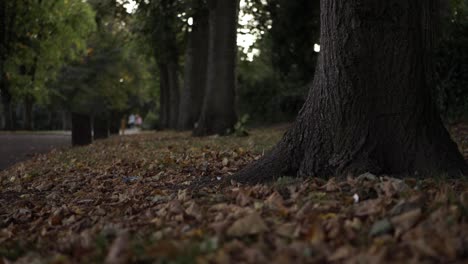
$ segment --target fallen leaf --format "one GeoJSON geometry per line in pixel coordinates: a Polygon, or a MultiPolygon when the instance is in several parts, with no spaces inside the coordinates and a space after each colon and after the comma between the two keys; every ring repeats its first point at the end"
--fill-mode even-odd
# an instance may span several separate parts
{"type": "Polygon", "coordinates": [[[128,263],[130,260],[130,255],[129,234],[126,232],[121,232],[123,233],[119,234],[110,247],[109,251],[106,257],[105,262],[107,264],[121,264],[128,263]]]}
{"type": "Polygon", "coordinates": [[[264,221],[261,217],[257,212],[254,212],[234,222],[231,226],[227,231],[227,235],[235,237],[240,237],[248,235],[253,235],[262,233],[268,231],[268,229],[264,221]]]}
{"type": "Polygon", "coordinates": [[[186,210],[186,214],[195,218],[199,221],[201,221],[203,217],[201,209],[195,202],[191,202],[189,206],[186,210]]]}
{"type": "Polygon", "coordinates": [[[422,214],[422,212],[420,208],[413,210],[394,217],[390,220],[396,230],[396,234],[397,236],[413,227],[419,220],[422,214]]]}
{"type": "Polygon", "coordinates": [[[354,251],[356,251],[351,246],[345,245],[346,246],[342,246],[337,249],[329,256],[328,256],[327,260],[331,262],[343,260],[348,258],[349,257],[354,255],[354,251]]]}
{"type": "Polygon", "coordinates": [[[370,231],[369,235],[372,236],[377,236],[381,235],[386,234],[392,231],[393,229],[392,223],[387,219],[383,219],[373,224],[370,231]]]}
{"type": "Polygon", "coordinates": [[[240,190],[237,195],[236,198],[236,204],[237,204],[243,207],[246,206],[251,203],[252,199],[247,195],[246,195],[244,191],[240,190]]]}
{"type": "Polygon", "coordinates": [[[276,228],[275,232],[279,235],[286,238],[294,238],[298,236],[298,233],[296,232],[297,228],[297,224],[293,223],[284,223],[276,228]]]}

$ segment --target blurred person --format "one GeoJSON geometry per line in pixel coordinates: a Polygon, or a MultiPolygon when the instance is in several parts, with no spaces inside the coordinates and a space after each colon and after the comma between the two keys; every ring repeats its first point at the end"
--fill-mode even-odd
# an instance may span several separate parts
{"type": "Polygon", "coordinates": [[[142,117],[138,114],[137,113],[135,122],[136,126],[140,128],[141,127],[143,122],[142,117]]]}
{"type": "Polygon", "coordinates": [[[134,128],[135,124],[135,119],[136,119],[134,114],[130,114],[130,116],[128,118],[128,122],[129,128],[134,128]]]}

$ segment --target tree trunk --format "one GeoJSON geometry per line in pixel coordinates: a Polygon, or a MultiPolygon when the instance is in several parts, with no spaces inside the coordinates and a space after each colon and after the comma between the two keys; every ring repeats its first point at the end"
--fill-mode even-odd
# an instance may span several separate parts
{"type": "Polygon", "coordinates": [[[467,165],[445,128],[438,114],[430,94],[433,83],[431,79],[433,69],[431,52],[433,51],[437,18],[437,0],[401,0],[379,1],[352,0],[348,1],[334,0],[322,0],[321,5],[321,50],[315,77],[306,102],[295,123],[272,151],[257,162],[238,173],[234,178],[241,182],[260,182],[284,175],[321,176],[355,175],[366,172],[385,174],[430,176],[445,173],[456,175],[467,172],[467,165]]]}
{"type": "Polygon", "coordinates": [[[64,111],[61,112],[62,120],[62,130],[67,131],[65,130],[69,130],[71,129],[70,125],[70,121],[69,112],[64,110],[64,111]]]}
{"type": "Polygon", "coordinates": [[[234,0],[211,0],[209,3],[209,48],[207,76],[207,82],[202,110],[197,126],[192,133],[196,136],[202,136],[214,134],[224,135],[232,129],[237,119],[234,106],[235,98],[235,88],[236,76],[235,71],[237,48],[236,42],[237,28],[237,11],[239,2],[234,0]]]}
{"type": "Polygon", "coordinates": [[[118,112],[114,111],[112,111],[110,116],[110,120],[109,129],[110,135],[117,135],[119,134],[120,126],[120,116],[118,112]]]}
{"type": "Polygon", "coordinates": [[[24,115],[23,122],[24,120],[23,129],[26,130],[33,130],[33,98],[32,100],[31,96],[26,96],[26,97],[24,100],[24,115]]]}
{"type": "Polygon", "coordinates": [[[153,15],[161,17],[160,24],[153,34],[153,39],[155,47],[155,54],[158,64],[160,72],[160,124],[161,128],[177,128],[179,105],[179,98],[180,94],[178,81],[178,67],[179,55],[177,37],[177,29],[175,26],[178,22],[178,14],[176,1],[166,0],[161,0],[154,6],[153,11],[157,13],[153,15]]]}
{"type": "Polygon", "coordinates": [[[160,92],[159,119],[160,127],[163,128],[168,128],[169,126],[169,119],[170,121],[169,115],[170,111],[169,104],[169,81],[168,72],[166,64],[160,63],[159,64],[159,70],[160,92]]]}
{"type": "Polygon", "coordinates": [[[162,128],[176,128],[178,119],[179,99],[179,89],[178,82],[177,63],[175,62],[169,62],[165,63],[159,63],[160,77],[160,124],[162,128]]]}
{"type": "Polygon", "coordinates": [[[4,112],[5,120],[5,125],[4,129],[7,130],[13,130],[15,129],[14,122],[14,116],[13,112],[14,112],[12,108],[11,95],[8,94],[2,91],[2,103],[4,112]]]}
{"type": "Polygon", "coordinates": [[[72,113],[72,145],[75,146],[80,146],[87,145],[92,143],[91,124],[91,120],[89,115],[87,115],[76,113],[72,113]]]}
{"type": "Polygon", "coordinates": [[[169,93],[169,128],[173,129],[177,129],[179,109],[180,93],[179,87],[177,58],[175,58],[168,63],[168,71],[169,93]]]}
{"type": "Polygon", "coordinates": [[[109,122],[107,118],[106,117],[96,116],[93,119],[93,135],[94,140],[101,139],[105,139],[109,137],[109,122]]]}
{"type": "Polygon", "coordinates": [[[206,85],[208,53],[209,27],[208,10],[202,6],[196,6],[198,9],[193,17],[193,25],[192,30],[189,34],[187,48],[185,58],[185,66],[184,85],[181,97],[179,112],[179,117],[178,130],[189,130],[194,128],[194,124],[198,120],[202,108],[206,85]]]}
{"type": "Polygon", "coordinates": [[[12,97],[9,87],[10,89],[10,84],[9,79],[7,75],[3,70],[4,64],[3,66],[3,62],[1,62],[0,65],[2,67],[1,71],[0,82],[0,96],[2,100],[3,109],[5,118],[5,125],[4,129],[7,130],[14,130],[15,126],[14,125],[14,115],[12,107],[12,97]]]}

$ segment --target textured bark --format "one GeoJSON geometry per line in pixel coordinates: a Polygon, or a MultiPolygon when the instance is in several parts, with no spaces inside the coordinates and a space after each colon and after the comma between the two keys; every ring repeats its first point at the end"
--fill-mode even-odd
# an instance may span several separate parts
{"type": "Polygon", "coordinates": [[[214,134],[225,134],[232,129],[237,119],[235,111],[235,71],[237,47],[236,45],[238,0],[213,0],[208,2],[209,8],[209,44],[208,67],[207,82],[202,110],[197,126],[192,133],[196,136],[204,136],[214,134]]]}
{"type": "Polygon", "coordinates": [[[273,150],[257,162],[238,173],[233,178],[241,182],[260,182],[284,175],[319,176],[355,175],[366,172],[406,175],[418,175],[427,176],[443,173],[458,175],[467,172],[467,166],[455,143],[451,139],[441,120],[431,97],[432,56],[437,20],[438,0],[401,0],[379,1],[357,0],[322,0],[321,5],[321,50],[315,77],[306,102],[294,124],[273,150]]]}
{"type": "Polygon", "coordinates": [[[88,115],[80,114],[76,113],[72,113],[72,145],[75,146],[80,146],[87,145],[92,143],[91,122],[90,116],[88,115]]]}
{"type": "Polygon", "coordinates": [[[93,136],[94,140],[101,139],[105,139],[109,137],[109,122],[107,118],[105,117],[99,116],[95,116],[93,120],[93,136]]]}
{"type": "Polygon", "coordinates": [[[178,130],[189,130],[194,128],[194,125],[200,116],[205,92],[207,72],[209,29],[208,10],[200,4],[196,8],[196,12],[193,17],[193,25],[192,30],[188,36],[188,41],[185,58],[185,63],[184,86],[181,95],[181,99],[179,111],[179,117],[178,130]]]}

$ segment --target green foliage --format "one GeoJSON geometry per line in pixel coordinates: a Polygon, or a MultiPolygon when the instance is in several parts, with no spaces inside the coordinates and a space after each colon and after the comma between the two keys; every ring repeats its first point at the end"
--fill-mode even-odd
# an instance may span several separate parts
{"type": "Polygon", "coordinates": [[[250,117],[248,114],[244,114],[237,122],[234,127],[234,135],[241,137],[246,136],[250,135],[249,134],[246,127],[248,121],[250,117]]]}
{"type": "Polygon", "coordinates": [[[154,91],[156,79],[154,77],[154,63],[151,57],[146,56],[144,50],[146,46],[142,46],[131,30],[134,20],[130,15],[126,13],[122,6],[113,1],[91,1],[96,11],[97,30],[88,40],[88,47],[86,55],[79,60],[69,65],[62,70],[59,81],[54,85],[56,93],[56,101],[68,109],[73,111],[94,114],[105,114],[109,111],[115,111],[122,112],[131,110],[138,111],[154,100],[154,91]]]}
{"type": "Polygon", "coordinates": [[[24,98],[36,99],[41,103],[47,103],[50,98],[50,92],[47,85],[56,78],[58,72],[64,64],[79,57],[86,49],[86,37],[95,29],[94,14],[91,8],[87,3],[80,0],[33,1],[20,0],[13,3],[9,0],[6,5],[8,14],[12,22],[8,30],[10,35],[8,42],[3,48],[9,52],[2,62],[5,71],[11,84],[13,96],[18,100],[24,98]]]}

